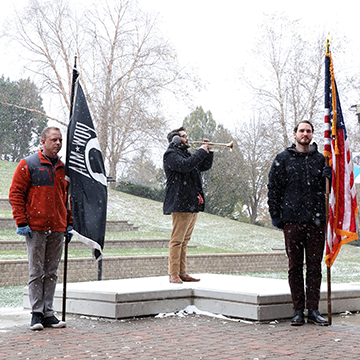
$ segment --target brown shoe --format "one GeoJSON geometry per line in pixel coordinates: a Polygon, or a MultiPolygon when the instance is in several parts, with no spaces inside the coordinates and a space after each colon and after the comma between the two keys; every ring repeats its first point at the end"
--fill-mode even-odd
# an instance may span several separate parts
{"type": "Polygon", "coordinates": [[[169,275],[169,282],[171,283],[178,284],[182,284],[183,282],[181,278],[180,278],[178,274],[171,274],[173,275],[169,275]]]}
{"type": "Polygon", "coordinates": [[[187,282],[199,282],[200,280],[201,279],[196,279],[187,274],[180,274],[179,276],[182,281],[187,282]]]}

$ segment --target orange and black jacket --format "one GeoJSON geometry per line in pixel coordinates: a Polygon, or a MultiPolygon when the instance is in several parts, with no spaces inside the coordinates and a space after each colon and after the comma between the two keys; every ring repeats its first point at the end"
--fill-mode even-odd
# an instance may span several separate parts
{"type": "Polygon", "coordinates": [[[65,168],[63,162],[59,159],[54,166],[43,154],[41,149],[39,152],[31,155],[20,161],[14,173],[9,193],[9,200],[12,206],[12,212],[17,226],[29,225],[32,230],[41,231],[52,231],[65,232],[67,225],[67,182],[65,178],[65,168]]]}

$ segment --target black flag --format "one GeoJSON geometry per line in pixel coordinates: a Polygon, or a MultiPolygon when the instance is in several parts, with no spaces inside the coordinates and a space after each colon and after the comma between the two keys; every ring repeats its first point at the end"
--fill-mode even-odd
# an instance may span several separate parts
{"type": "Polygon", "coordinates": [[[101,260],[104,243],[106,224],[107,196],[107,180],[102,155],[97,137],[84,93],[79,82],[78,74],[75,69],[76,80],[74,86],[74,97],[72,105],[70,121],[68,126],[66,164],[66,172],[70,182],[70,193],[72,206],[73,224],[73,229],[72,233],[77,236],[80,241],[92,247],[93,256],[97,260],[101,260]]]}

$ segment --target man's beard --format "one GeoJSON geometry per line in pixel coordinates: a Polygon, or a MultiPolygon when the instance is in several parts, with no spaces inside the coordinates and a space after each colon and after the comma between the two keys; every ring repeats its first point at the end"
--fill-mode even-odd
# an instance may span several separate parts
{"type": "Polygon", "coordinates": [[[191,147],[190,146],[190,145],[182,143],[179,147],[180,149],[185,150],[191,147]]]}
{"type": "Polygon", "coordinates": [[[312,141],[308,138],[302,138],[299,140],[297,140],[298,143],[302,145],[309,145],[311,142],[312,141]]]}

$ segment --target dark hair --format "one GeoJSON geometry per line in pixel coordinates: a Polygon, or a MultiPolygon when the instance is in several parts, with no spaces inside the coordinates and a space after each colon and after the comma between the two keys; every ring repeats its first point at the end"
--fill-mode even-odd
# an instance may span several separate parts
{"type": "Polygon", "coordinates": [[[312,129],[312,132],[314,132],[314,128],[312,123],[308,120],[303,120],[299,122],[298,122],[294,128],[294,130],[295,134],[298,130],[299,125],[302,123],[306,123],[310,125],[312,129]]]}
{"type": "Polygon", "coordinates": [[[180,127],[180,128],[173,130],[167,135],[168,142],[171,143],[174,136],[176,135],[180,136],[180,131],[186,131],[184,127],[180,127]]]}

